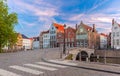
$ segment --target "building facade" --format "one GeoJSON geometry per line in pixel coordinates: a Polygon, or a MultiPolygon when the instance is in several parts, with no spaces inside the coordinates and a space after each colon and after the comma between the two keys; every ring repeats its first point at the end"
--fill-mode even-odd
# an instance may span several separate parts
{"type": "Polygon", "coordinates": [[[75,47],[76,45],[76,29],[72,28],[73,27],[68,27],[67,29],[66,27],[65,34],[65,42],[67,47],[75,47]]]}
{"type": "Polygon", "coordinates": [[[39,36],[39,43],[40,49],[43,49],[43,32],[41,32],[39,36]]]}
{"type": "Polygon", "coordinates": [[[23,39],[21,34],[19,33],[17,33],[17,41],[14,47],[15,47],[16,50],[21,50],[23,47],[23,39]]]}
{"type": "Polygon", "coordinates": [[[64,32],[58,32],[57,35],[57,46],[59,47],[63,47],[64,41],[64,32]]]}
{"type": "Polygon", "coordinates": [[[33,39],[32,38],[28,38],[28,37],[22,34],[23,43],[22,41],[23,45],[22,43],[22,48],[25,50],[31,50],[33,46],[33,39]]]}
{"type": "Polygon", "coordinates": [[[108,39],[107,41],[108,36],[106,34],[102,33],[100,35],[100,49],[107,49],[107,43],[108,39]]]}
{"type": "Polygon", "coordinates": [[[93,28],[85,24],[81,21],[81,23],[77,26],[76,24],[76,46],[79,47],[90,48],[94,49],[99,47],[99,36],[95,28],[95,26],[93,23],[93,28]]]}
{"type": "Polygon", "coordinates": [[[64,26],[60,24],[56,23],[52,23],[52,25],[51,25],[49,30],[50,38],[50,48],[58,47],[60,45],[56,42],[60,41],[56,39],[60,37],[57,37],[60,36],[60,34],[62,34],[64,31],[64,26]],[[58,34],[59,34],[59,35],[58,35],[58,34]]]}
{"type": "Polygon", "coordinates": [[[114,18],[112,21],[112,25],[111,38],[111,48],[116,49],[120,49],[120,24],[118,24],[115,20],[114,22],[114,18]]]}
{"type": "Polygon", "coordinates": [[[33,37],[33,49],[40,49],[39,38],[40,37],[33,37]]]}
{"type": "Polygon", "coordinates": [[[43,34],[43,48],[49,48],[50,46],[50,38],[49,29],[48,31],[44,31],[43,34]]]}

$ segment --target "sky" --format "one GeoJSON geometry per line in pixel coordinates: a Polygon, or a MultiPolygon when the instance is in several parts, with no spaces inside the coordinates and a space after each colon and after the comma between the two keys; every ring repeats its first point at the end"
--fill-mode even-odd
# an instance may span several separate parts
{"type": "Polygon", "coordinates": [[[29,37],[32,37],[39,36],[40,32],[43,31],[48,30],[51,24],[54,22],[62,24],[67,24],[65,25],[70,26],[74,28],[76,24],[80,24],[81,21],[83,21],[83,23],[88,25],[91,26],[94,24],[96,25],[96,29],[97,29],[99,33],[109,33],[111,30],[112,25],[112,21],[113,17],[119,24],[120,22],[120,0],[7,0],[8,2],[9,12],[16,12],[18,15],[18,23],[15,27],[15,29],[16,31],[25,35],[29,37]]]}

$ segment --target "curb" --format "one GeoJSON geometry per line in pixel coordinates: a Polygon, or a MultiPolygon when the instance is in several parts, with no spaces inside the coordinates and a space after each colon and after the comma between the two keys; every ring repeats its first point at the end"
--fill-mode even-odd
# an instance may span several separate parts
{"type": "Polygon", "coordinates": [[[41,58],[42,61],[54,64],[56,64],[60,65],[73,67],[78,68],[84,69],[97,71],[110,73],[115,74],[119,74],[120,76],[120,72],[118,72],[106,70],[93,68],[81,66],[70,65],[64,64],[53,62],[43,58],[41,58]]]}

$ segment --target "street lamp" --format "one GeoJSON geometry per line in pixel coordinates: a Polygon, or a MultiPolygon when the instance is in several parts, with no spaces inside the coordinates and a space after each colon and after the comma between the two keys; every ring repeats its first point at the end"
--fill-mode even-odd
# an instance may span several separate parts
{"type": "Polygon", "coordinates": [[[114,37],[115,33],[113,33],[113,52],[114,50],[114,42],[115,44],[114,37]]]}
{"type": "Polygon", "coordinates": [[[63,54],[66,54],[66,50],[65,43],[65,30],[66,24],[64,24],[64,37],[63,48],[63,54]]]}

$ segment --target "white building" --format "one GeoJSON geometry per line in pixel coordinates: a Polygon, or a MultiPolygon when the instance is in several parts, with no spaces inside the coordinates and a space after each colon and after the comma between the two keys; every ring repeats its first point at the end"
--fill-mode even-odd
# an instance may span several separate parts
{"type": "Polygon", "coordinates": [[[114,22],[114,18],[112,21],[112,25],[111,38],[111,48],[118,49],[120,49],[120,24],[118,24],[115,20],[114,22]]]}
{"type": "Polygon", "coordinates": [[[107,35],[102,33],[100,35],[100,49],[107,49],[107,35]]]}
{"type": "Polygon", "coordinates": [[[43,48],[49,48],[50,46],[50,40],[49,29],[48,31],[44,31],[43,34],[43,48]]]}
{"type": "Polygon", "coordinates": [[[57,43],[56,40],[56,32],[57,28],[55,27],[55,23],[52,23],[49,30],[50,38],[50,48],[52,48],[56,47],[57,43]]]}
{"type": "Polygon", "coordinates": [[[23,42],[23,48],[24,50],[28,50],[32,49],[33,43],[33,39],[29,38],[22,34],[23,42]]]}
{"type": "Polygon", "coordinates": [[[33,40],[34,38],[33,43],[33,49],[40,49],[39,37],[34,37],[33,40]]]}

